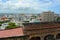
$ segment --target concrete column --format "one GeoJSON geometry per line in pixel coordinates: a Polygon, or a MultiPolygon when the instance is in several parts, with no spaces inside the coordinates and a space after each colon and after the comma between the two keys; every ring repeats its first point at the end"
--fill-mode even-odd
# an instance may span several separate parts
{"type": "Polygon", "coordinates": [[[54,38],[56,39],[56,34],[54,34],[54,38]]]}
{"type": "Polygon", "coordinates": [[[41,38],[41,40],[44,40],[44,38],[41,38]]]}

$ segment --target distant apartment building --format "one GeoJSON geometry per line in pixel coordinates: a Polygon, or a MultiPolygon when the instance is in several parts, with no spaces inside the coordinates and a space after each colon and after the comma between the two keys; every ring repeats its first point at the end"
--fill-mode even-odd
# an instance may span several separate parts
{"type": "Polygon", "coordinates": [[[53,12],[49,11],[47,12],[43,12],[40,14],[40,18],[41,22],[50,22],[57,21],[57,15],[53,12]]]}
{"type": "Polygon", "coordinates": [[[28,16],[20,14],[14,14],[16,15],[11,15],[10,19],[11,17],[11,22],[17,23],[15,24],[20,26],[23,22],[28,21],[28,16]]]}
{"type": "Polygon", "coordinates": [[[5,17],[9,19],[10,18],[11,18],[10,21],[16,23],[18,25],[22,24],[21,23],[34,22],[50,22],[57,21],[57,19],[58,15],[53,12],[49,11],[47,12],[43,12],[39,14],[5,14],[1,16],[0,17],[5,17]]]}

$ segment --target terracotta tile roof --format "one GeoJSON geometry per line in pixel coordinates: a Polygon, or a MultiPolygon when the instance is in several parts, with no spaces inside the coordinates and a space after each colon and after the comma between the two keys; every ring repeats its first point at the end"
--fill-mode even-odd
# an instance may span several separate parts
{"type": "Polygon", "coordinates": [[[0,33],[0,38],[4,38],[17,36],[24,36],[23,31],[23,29],[21,28],[14,28],[16,29],[5,30],[1,30],[0,33]]]}
{"type": "Polygon", "coordinates": [[[29,24],[25,25],[24,32],[24,33],[29,35],[32,34],[37,34],[35,33],[39,34],[37,33],[41,34],[40,33],[50,32],[51,30],[51,32],[56,30],[59,29],[60,31],[60,23],[39,23],[41,24],[37,23],[39,24],[29,24]]]}
{"type": "Polygon", "coordinates": [[[25,30],[29,30],[40,29],[51,28],[53,28],[60,27],[60,23],[45,23],[47,24],[44,23],[40,24],[42,23],[38,24],[28,24],[25,26],[25,30]]]}

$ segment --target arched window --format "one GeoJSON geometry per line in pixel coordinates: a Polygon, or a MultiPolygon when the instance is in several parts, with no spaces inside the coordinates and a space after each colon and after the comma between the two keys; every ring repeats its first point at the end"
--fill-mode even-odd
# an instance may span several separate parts
{"type": "Polygon", "coordinates": [[[44,37],[44,40],[55,40],[54,37],[54,35],[48,35],[44,37]]]}
{"type": "Polygon", "coordinates": [[[59,32],[56,36],[56,39],[60,39],[60,34],[59,32]]]}
{"type": "Polygon", "coordinates": [[[40,37],[33,37],[29,40],[41,40],[40,37]]]}

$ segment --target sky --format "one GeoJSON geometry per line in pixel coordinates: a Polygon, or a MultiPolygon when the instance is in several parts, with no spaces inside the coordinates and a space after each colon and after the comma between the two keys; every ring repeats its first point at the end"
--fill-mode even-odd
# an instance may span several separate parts
{"type": "Polygon", "coordinates": [[[60,14],[60,0],[0,0],[0,13],[36,13],[34,14],[40,13],[44,11],[50,11],[50,10],[58,14],[60,14]]]}

